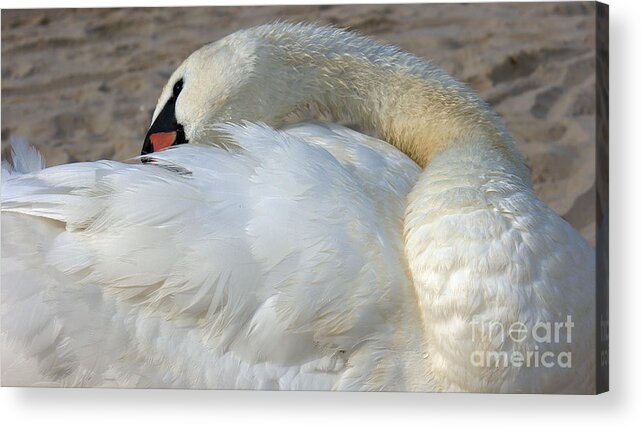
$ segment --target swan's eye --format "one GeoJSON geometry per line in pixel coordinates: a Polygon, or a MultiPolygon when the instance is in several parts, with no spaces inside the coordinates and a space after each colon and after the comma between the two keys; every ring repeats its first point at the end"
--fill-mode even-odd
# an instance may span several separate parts
{"type": "Polygon", "coordinates": [[[183,87],[183,79],[179,79],[174,85],[173,90],[173,95],[174,97],[178,97],[183,87]]]}

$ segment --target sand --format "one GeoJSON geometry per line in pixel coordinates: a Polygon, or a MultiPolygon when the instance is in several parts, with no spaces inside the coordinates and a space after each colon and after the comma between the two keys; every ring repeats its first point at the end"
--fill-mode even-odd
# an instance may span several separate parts
{"type": "Polygon", "coordinates": [[[431,60],[479,92],[504,119],[529,165],[536,193],[594,244],[595,235],[595,7],[589,3],[527,3],[521,4],[287,6],[251,7],[19,10],[2,10],[2,146],[4,155],[10,137],[22,137],[45,153],[49,165],[103,159],[123,160],[138,155],[160,91],[175,67],[195,49],[236,30],[280,19],[290,21],[311,21],[348,27],[431,60]]]}

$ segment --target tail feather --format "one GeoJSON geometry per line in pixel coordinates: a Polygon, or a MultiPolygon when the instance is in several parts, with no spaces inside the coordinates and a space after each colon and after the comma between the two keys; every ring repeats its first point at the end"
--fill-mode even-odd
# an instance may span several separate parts
{"type": "Polygon", "coordinates": [[[27,143],[24,139],[18,138],[12,138],[10,143],[11,151],[11,164],[5,160],[2,163],[2,176],[3,180],[9,176],[19,174],[25,174],[38,171],[44,169],[46,166],[46,161],[37,149],[27,143]]]}

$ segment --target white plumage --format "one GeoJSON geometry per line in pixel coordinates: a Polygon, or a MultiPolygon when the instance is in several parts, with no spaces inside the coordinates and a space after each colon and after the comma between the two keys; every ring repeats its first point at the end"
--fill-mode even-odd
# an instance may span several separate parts
{"type": "Polygon", "coordinates": [[[153,154],[154,166],[105,161],[65,165],[41,170],[39,154],[17,144],[13,169],[3,164],[2,205],[2,308],[3,354],[13,355],[2,371],[3,384],[53,383],[59,385],[158,387],[522,392],[591,392],[594,388],[594,252],[579,234],[534,196],[525,166],[500,121],[475,94],[440,70],[413,56],[340,30],[304,25],[273,24],[236,33],[195,52],[177,69],[160,96],[152,128],[169,112],[189,143],[153,154]],[[477,367],[470,357],[476,352],[572,352],[572,367],[477,367]],[[493,330],[485,336],[479,327],[496,321],[506,326],[519,322],[530,330],[542,322],[562,321],[573,317],[573,340],[567,343],[567,332],[555,343],[542,343],[531,337],[517,343],[493,330]],[[377,129],[384,142],[336,125],[309,122],[282,128],[284,117],[307,106],[377,129]]]}
{"type": "MultiPolygon", "coordinates": [[[[224,127],[238,146],[231,151],[189,144],[156,154],[155,159],[169,168],[106,161],[63,165],[12,177],[3,181],[3,324],[25,350],[27,358],[39,360],[44,376],[56,378],[61,385],[93,385],[307,389],[404,387],[413,380],[399,376],[389,316],[407,320],[400,297],[412,292],[400,258],[404,199],[420,171],[413,162],[391,146],[340,127],[317,124],[298,125],[280,133],[263,126],[249,124],[243,127],[224,127]]],[[[11,376],[13,367],[2,367],[10,382],[24,382],[11,376]]]]}

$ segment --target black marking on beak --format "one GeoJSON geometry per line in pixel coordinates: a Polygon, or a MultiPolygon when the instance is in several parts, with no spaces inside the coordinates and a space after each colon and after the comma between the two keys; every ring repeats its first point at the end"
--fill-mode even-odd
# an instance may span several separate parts
{"type": "MultiPolygon", "coordinates": [[[[148,131],[146,135],[141,153],[144,156],[164,149],[171,146],[188,143],[185,135],[183,126],[177,122],[175,111],[177,98],[182,89],[183,83],[181,78],[174,86],[172,95],[165,105],[148,131]]],[[[142,162],[147,162],[144,157],[142,162]]]]}

